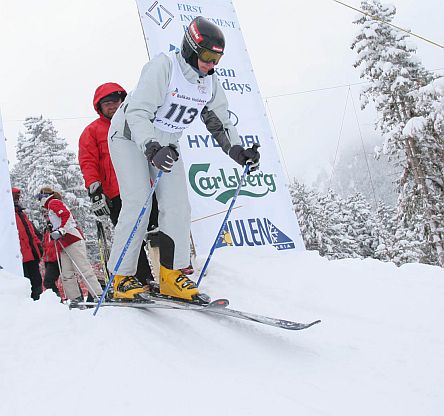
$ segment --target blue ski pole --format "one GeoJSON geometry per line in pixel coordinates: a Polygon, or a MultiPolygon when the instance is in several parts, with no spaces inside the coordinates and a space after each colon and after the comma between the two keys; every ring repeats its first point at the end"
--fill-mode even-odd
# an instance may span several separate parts
{"type": "MultiPolygon", "coordinates": [[[[247,164],[244,171],[238,186],[232,199],[231,203],[224,219],[208,256],[199,276],[196,286],[200,286],[199,285],[205,273],[214,251],[216,247],[218,241],[224,230],[229,216],[231,212],[235,202],[237,198],[245,178],[249,171],[249,165],[247,164]]],[[[253,148],[260,147],[256,144],[253,144],[253,148]]]]}
{"type": "Polygon", "coordinates": [[[130,234],[121,253],[112,273],[106,286],[96,307],[93,314],[94,316],[97,314],[98,310],[103,302],[106,295],[111,285],[123,259],[131,243],[150,202],[153,194],[162,175],[164,171],[159,170],[158,174],[151,188],[149,193],[130,234]]]}

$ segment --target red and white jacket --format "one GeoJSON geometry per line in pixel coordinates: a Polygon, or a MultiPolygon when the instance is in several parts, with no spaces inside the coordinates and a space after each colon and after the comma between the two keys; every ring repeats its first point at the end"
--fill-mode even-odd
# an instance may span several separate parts
{"type": "Polygon", "coordinates": [[[66,247],[85,238],[72,215],[71,211],[67,207],[61,200],[56,199],[52,196],[50,196],[45,203],[44,206],[48,211],[48,217],[53,227],[54,232],[60,228],[63,228],[66,232],[65,236],[59,240],[64,247],[66,247]]]}

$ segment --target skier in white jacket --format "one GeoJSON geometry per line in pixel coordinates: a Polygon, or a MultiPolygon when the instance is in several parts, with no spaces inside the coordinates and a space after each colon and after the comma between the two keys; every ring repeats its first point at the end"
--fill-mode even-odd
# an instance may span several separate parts
{"type": "MultiPolygon", "coordinates": [[[[191,211],[187,193],[186,176],[178,142],[182,132],[200,117],[225,153],[242,166],[248,163],[252,172],[258,168],[260,155],[256,148],[243,149],[238,133],[229,119],[227,99],[214,71],[224,52],[225,44],[224,36],[220,28],[200,15],[191,22],[184,36],[181,51],[158,55],[144,66],[137,86],[127,97],[113,117],[109,131],[109,148],[119,184],[122,201],[122,210],[115,231],[114,240],[108,264],[110,271],[114,268],[148,195],[150,183],[157,175],[159,169],[165,172],[156,188],[159,210],[160,248],[160,294],[188,300],[207,301],[207,297],[199,292],[196,286],[180,269],[188,267],[190,258],[190,223],[191,211]]],[[[114,298],[137,298],[144,290],[143,286],[134,278],[139,250],[150,216],[145,214],[113,281],[114,298]]]]}

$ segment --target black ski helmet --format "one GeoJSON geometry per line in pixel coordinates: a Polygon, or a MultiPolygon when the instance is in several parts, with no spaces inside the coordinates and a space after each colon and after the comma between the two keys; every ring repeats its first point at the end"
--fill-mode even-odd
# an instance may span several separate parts
{"type": "Polygon", "coordinates": [[[202,16],[197,16],[189,25],[184,35],[181,49],[181,53],[185,60],[191,65],[197,68],[197,58],[198,58],[205,62],[209,62],[213,61],[216,65],[218,63],[223,54],[225,46],[225,39],[223,34],[219,27],[202,16]]]}

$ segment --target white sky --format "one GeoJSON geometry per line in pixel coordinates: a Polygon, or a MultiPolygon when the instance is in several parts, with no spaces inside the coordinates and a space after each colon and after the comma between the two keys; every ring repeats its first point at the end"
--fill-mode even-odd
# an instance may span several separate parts
{"type": "MultiPolygon", "coordinates": [[[[128,90],[134,88],[147,55],[135,0],[84,0],[70,1],[50,0],[30,1],[2,0],[0,4],[0,102],[9,159],[14,165],[16,138],[25,117],[39,115],[52,119],[61,136],[66,137],[72,149],[76,151],[78,138],[84,127],[96,117],[92,105],[92,98],[95,88],[102,83],[111,81],[119,83],[128,90]]],[[[298,92],[327,88],[359,82],[359,73],[352,66],[356,54],[348,48],[358,27],[351,23],[356,16],[355,12],[330,0],[276,0],[272,2],[244,0],[235,0],[234,3],[263,98],[284,94],[293,94],[283,97],[266,99],[290,176],[303,180],[312,180],[321,167],[333,160],[338,140],[348,87],[303,93],[298,92]]],[[[420,3],[414,0],[399,0],[395,2],[398,11],[395,23],[442,44],[444,40],[443,20],[444,4],[441,0],[426,0],[420,3]]],[[[419,56],[428,69],[444,68],[444,50],[416,39],[419,56]]],[[[370,144],[376,139],[371,124],[373,113],[361,113],[358,98],[360,85],[351,88],[364,141],[370,144]]],[[[351,101],[348,102],[340,146],[351,140],[359,140],[359,132],[351,101]]],[[[360,7],[360,1],[348,0],[349,5],[360,7]]]]}

